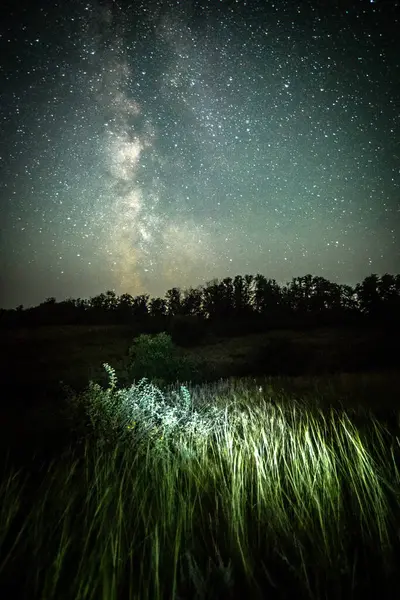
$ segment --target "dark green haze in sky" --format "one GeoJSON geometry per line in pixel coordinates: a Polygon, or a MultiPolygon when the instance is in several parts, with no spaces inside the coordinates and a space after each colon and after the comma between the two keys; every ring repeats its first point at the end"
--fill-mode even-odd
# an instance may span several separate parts
{"type": "Polygon", "coordinates": [[[89,297],[113,288],[119,294],[163,296],[168,288],[196,286],[214,278],[259,272],[282,283],[307,273],[353,285],[371,273],[400,272],[400,6],[398,2],[287,2],[283,1],[135,2],[38,2],[6,2],[0,24],[0,140],[1,274],[0,307],[38,304],[46,298],[89,297]]]}

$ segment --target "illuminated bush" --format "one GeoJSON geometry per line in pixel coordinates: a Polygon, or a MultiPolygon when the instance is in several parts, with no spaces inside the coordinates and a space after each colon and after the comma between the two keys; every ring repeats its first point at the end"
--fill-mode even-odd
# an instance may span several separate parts
{"type": "Polygon", "coordinates": [[[143,377],[138,383],[128,388],[117,389],[117,380],[114,369],[105,362],[104,366],[109,376],[109,387],[105,390],[98,384],[90,382],[89,387],[80,395],[76,395],[70,399],[71,407],[86,414],[90,431],[104,441],[117,441],[133,439],[137,441],[150,435],[158,439],[174,441],[183,434],[190,434],[194,436],[207,436],[216,431],[226,423],[227,411],[212,405],[203,406],[200,412],[194,408],[188,389],[182,385],[179,392],[173,391],[165,394],[156,386],[143,377]]]}

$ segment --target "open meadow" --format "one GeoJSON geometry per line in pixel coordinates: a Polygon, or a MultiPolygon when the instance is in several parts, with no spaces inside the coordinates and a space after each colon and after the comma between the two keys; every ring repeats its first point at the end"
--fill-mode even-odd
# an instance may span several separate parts
{"type": "MultiPolygon", "coordinates": [[[[400,468],[399,373],[391,347],[380,331],[318,330],[306,333],[281,331],[229,339],[207,336],[199,346],[175,349],[179,361],[202,357],[192,378],[169,383],[133,377],[128,358],[133,336],[123,327],[63,327],[8,332],[3,336],[1,426],[2,463],[0,529],[0,596],[33,599],[116,599],[309,598],[398,598],[400,593],[397,569],[400,558],[400,468]]],[[[173,360],[171,346],[166,345],[166,363],[173,360]]],[[[160,368],[162,356],[152,349],[160,368]]]]}

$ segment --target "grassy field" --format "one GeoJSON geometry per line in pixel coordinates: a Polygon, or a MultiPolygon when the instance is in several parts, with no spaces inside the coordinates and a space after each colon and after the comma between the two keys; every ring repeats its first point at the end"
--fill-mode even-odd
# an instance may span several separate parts
{"type": "MultiPolygon", "coordinates": [[[[399,371],[395,337],[376,328],[365,330],[347,327],[332,329],[322,328],[309,331],[278,331],[231,338],[220,338],[210,335],[197,347],[180,349],[184,356],[202,358],[210,367],[204,381],[215,381],[219,379],[252,376],[261,383],[267,373],[281,387],[292,393],[314,395],[315,391],[322,402],[335,403],[342,400],[350,405],[362,404],[384,410],[398,405],[399,371]]],[[[127,326],[67,326],[3,331],[0,347],[0,373],[2,384],[0,400],[0,427],[7,444],[22,435],[41,437],[43,430],[60,428],[54,419],[59,401],[64,395],[62,383],[82,391],[90,379],[105,384],[107,379],[102,365],[105,361],[115,368],[120,381],[124,386],[132,383],[127,370],[128,351],[133,341],[133,331],[127,326]]]]}
{"type": "MultiPolygon", "coordinates": [[[[310,598],[399,598],[400,592],[397,570],[400,558],[400,471],[399,372],[396,365],[360,372],[365,356],[370,360],[381,333],[318,330],[311,333],[283,332],[229,339],[209,338],[204,345],[182,351],[186,355],[201,355],[214,366],[214,381],[204,385],[170,386],[162,390],[126,380],[126,356],[133,337],[123,328],[69,328],[15,332],[3,341],[3,390],[0,420],[2,459],[0,526],[0,596],[30,599],[113,599],[310,598]],[[286,365],[295,375],[264,375],[259,370],[243,377],[252,360],[260,366],[275,351],[275,360],[308,354],[308,368],[297,374],[292,364],[286,365]],[[328,372],[335,355],[358,348],[364,353],[357,372],[328,372]],[[60,410],[60,379],[78,390],[60,410]],[[92,378],[105,386],[82,391],[92,378]],[[119,377],[121,386],[113,387],[111,373],[119,377]],[[103,362],[115,368],[106,374],[103,362]]],[[[378,345],[377,350],[385,357],[388,351],[378,345]]]]}
{"type": "Polygon", "coordinates": [[[382,598],[398,597],[400,586],[398,578],[400,508],[399,423],[395,420],[390,431],[371,415],[317,407],[319,402],[297,399],[278,388],[257,386],[251,382],[221,381],[209,387],[188,388],[191,403],[171,402],[172,390],[164,392],[165,404],[151,387],[141,391],[138,386],[119,392],[93,390],[92,399],[97,415],[93,435],[77,446],[72,446],[56,459],[33,463],[30,471],[4,468],[2,484],[0,585],[14,597],[49,599],[130,598],[135,599],[244,598],[359,598],[372,595],[382,598]],[[121,409],[117,424],[112,414],[100,411],[114,398],[121,409]]]}

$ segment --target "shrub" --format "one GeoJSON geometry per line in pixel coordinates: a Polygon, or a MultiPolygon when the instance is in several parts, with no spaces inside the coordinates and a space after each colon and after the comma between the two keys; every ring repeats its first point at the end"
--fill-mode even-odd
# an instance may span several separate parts
{"type": "Polygon", "coordinates": [[[208,374],[207,366],[203,360],[187,357],[181,354],[173,342],[170,335],[165,332],[154,335],[149,335],[143,334],[134,340],[133,344],[129,350],[128,367],[128,375],[134,380],[140,379],[145,377],[154,381],[156,385],[170,384],[178,381],[185,382],[193,381],[197,383],[201,382],[203,376],[208,374]]]}
{"type": "Polygon", "coordinates": [[[176,442],[181,433],[206,436],[225,423],[226,414],[224,410],[214,406],[202,407],[201,414],[194,408],[188,389],[181,385],[179,392],[173,391],[165,395],[160,389],[145,378],[128,388],[117,389],[117,379],[113,368],[105,362],[104,367],[109,377],[109,385],[106,390],[96,383],[91,382],[85,391],[70,398],[70,412],[72,416],[77,411],[79,416],[86,415],[86,427],[89,427],[89,433],[94,435],[103,443],[113,443],[133,438],[138,441],[144,437],[169,441],[174,433],[176,442]]]}

